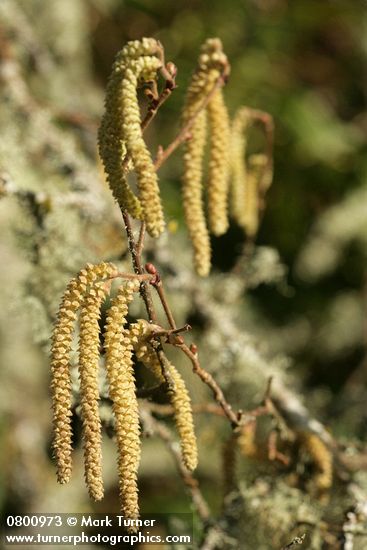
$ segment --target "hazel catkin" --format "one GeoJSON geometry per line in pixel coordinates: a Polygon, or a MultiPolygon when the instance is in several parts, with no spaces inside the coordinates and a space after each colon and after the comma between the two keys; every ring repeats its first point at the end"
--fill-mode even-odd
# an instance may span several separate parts
{"type": "Polygon", "coordinates": [[[106,290],[103,283],[97,282],[91,287],[82,304],[80,316],[79,355],[79,368],[82,424],[82,434],[84,454],[85,474],[86,483],[90,496],[95,500],[101,500],[104,494],[102,472],[102,452],[101,445],[102,441],[101,424],[99,413],[99,393],[98,382],[99,360],[99,349],[100,345],[99,338],[100,327],[99,326],[100,308],[106,296],[106,290]]]}
{"type": "Polygon", "coordinates": [[[228,199],[229,165],[230,128],[228,112],[224,101],[222,89],[218,89],[214,94],[207,106],[208,118],[210,126],[210,147],[209,170],[207,189],[208,199],[208,218],[210,231],[216,236],[224,235],[228,228],[228,199]]]}
{"type": "Polygon", "coordinates": [[[139,282],[135,280],[122,285],[119,290],[109,309],[105,328],[104,345],[106,352],[105,361],[109,386],[109,394],[113,404],[113,411],[115,419],[115,430],[118,449],[118,466],[119,488],[122,510],[125,516],[131,519],[136,519],[139,515],[137,474],[140,458],[140,436],[138,403],[136,397],[132,358],[132,343],[127,331],[123,328],[128,311],[128,305],[134,294],[139,288],[139,282]]]}
{"type": "Polygon", "coordinates": [[[259,226],[260,206],[259,202],[260,198],[260,186],[265,168],[266,168],[267,160],[266,156],[262,154],[257,154],[249,156],[245,191],[245,202],[243,212],[243,226],[248,236],[249,237],[253,238],[258,231],[259,226]]]}
{"type": "MultiPolygon", "coordinates": [[[[194,251],[194,265],[198,274],[205,277],[209,274],[211,263],[211,255],[210,238],[205,215],[203,197],[203,162],[207,131],[207,110],[210,115],[211,127],[214,122],[214,151],[211,158],[211,164],[209,184],[211,188],[210,195],[211,224],[215,232],[221,232],[225,226],[226,200],[224,196],[225,183],[219,181],[216,176],[212,180],[214,168],[219,166],[218,179],[222,171],[225,178],[225,157],[220,158],[220,150],[226,145],[219,138],[218,133],[222,126],[218,126],[219,121],[217,115],[224,110],[221,93],[213,93],[214,105],[198,113],[205,99],[212,91],[221,74],[228,68],[228,62],[219,39],[208,39],[202,46],[197,68],[188,87],[182,118],[183,127],[190,119],[195,118],[190,128],[190,139],[186,141],[184,150],[183,201],[185,219],[194,251]]],[[[226,122],[221,120],[221,125],[226,122]]]]}
{"type": "Polygon", "coordinates": [[[51,389],[54,433],[53,442],[53,448],[57,470],[57,476],[59,483],[66,483],[71,479],[72,461],[71,455],[72,451],[71,408],[71,374],[70,355],[75,322],[77,314],[89,286],[96,280],[112,276],[118,271],[113,264],[103,262],[96,265],[89,264],[74,278],[69,283],[62,299],[53,331],[51,347],[51,389]]]}
{"type": "MultiPolygon", "coordinates": [[[[173,383],[173,387],[170,391],[170,398],[174,411],[174,416],[177,429],[180,439],[181,449],[183,461],[186,467],[191,471],[196,468],[198,460],[197,446],[190,398],[184,381],[175,367],[168,360],[166,366],[173,383]]],[[[152,332],[152,326],[146,320],[140,320],[130,326],[130,336],[137,358],[150,370],[161,383],[165,382],[158,357],[148,340],[152,332]]]]}
{"type": "Polygon", "coordinates": [[[316,472],[314,476],[314,482],[317,489],[321,492],[327,491],[331,488],[333,479],[333,459],[330,451],[325,444],[317,434],[308,432],[302,432],[299,437],[303,447],[309,454],[316,467],[316,472]]]}
{"type": "Polygon", "coordinates": [[[246,200],[245,197],[245,191],[247,183],[246,151],[247,147],[247,132],[251,119],[250,111],[245,106],[237,111],[232,122],[231,133],[230,177],[231,182],[230,197],[231,214],[240,227],[245,227],[245,221],[244,212],[246,200]]]}
{"type": "Polygon", "coordinates": [[[140,112],[137,94],[137,87],[143,83],[155,80],[158,69],[162,66],[162,62],[157,55],[159,48],[158,42],[151,38],[143,38],[142,40],[129,42],[116,56],[107,88],[105,104],[105,111],[99,131],[99,147],[100,155],[106,170],[108,181],[114,196],[122,210],[127,210],[133,217],[142,219],[146,222],[148,232],[154,237],[160,236],[165,227],[157,177],[152,159],[142,136],[140,112]],[[138,198],[134,194],[127,181],[127,174],[133,168],[137,176],[138,198]]]}

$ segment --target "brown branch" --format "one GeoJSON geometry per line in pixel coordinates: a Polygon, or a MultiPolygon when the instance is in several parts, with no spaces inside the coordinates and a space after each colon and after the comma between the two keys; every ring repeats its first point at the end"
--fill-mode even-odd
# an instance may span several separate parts
{"type": "MultiPolygon", "coordinates": [[[[130,218],[127,211],[122,211],[123,221],[124,219],[125,228],[128,240],[128,245],[129,249],[132,259],[133,267],[136,274],[140,275],[144,273],[141,263],[141,258],[138,250],[136,246],[131,224],[130,218]]],[[[146,282],[142,281],[140,288],[140,293],[143,300],[145,304],[148,315],[150,321],[155,323],[157,319],[154,308],[149,289],[146,282]]]]}
{"type": "Polygon", "coordinates": [[[230,404],[226,400],[222,390],[210,373],[209,373],[201,366],[196,353],[193,353],[189,347],[184,343],[176,343],[175,346],[182,350],[185,355],[189,358],[192,364],[193,372],[199,376],[204,383],[208,385],[212,392],[216,401],[222,408],[225,414],[231,423],[233,428],[240,425],[240,421],[238,415],[233,410],[230,404]]]}
{"type": "Polygon", "coordinates": [[[136,247],[136,253],[138,257],[141,257],[142,255],[143,250],[144,246],[144,241],[146,230],[146,224],[143,220],[141,223],[138,241],[136,247]]]}
{"type": "MultiPolygon", "coordinates": [[[[130,217],[126,211],[122,212],[128,239],[128,245],[135,273],[142,275],[144,272],[141,261],[141,247],[139,250],[136,244],[131,225],[130,217]]],[[[157,323],[157,317],[149,288],[146,281],[142,281],[140,287],[140,293],[145,305],[150,323],[157,323]]],[[[163,349],[161,341],[157,340],[154,346],[161,366],[163,376],[169,387],[170,388],[174,388],[174,383],[167,367],[167,361],[163,349]]]]}
{"type": "MultiPolygon", "coordinates": [[[[192,404],[192,410],[194,414],[198,414],[203,413],[211,414],[222,417],[225,417],[225,414],[222,408],[218,405],[211,403],[204,403],[200,404],[192,404]]],[[[172,405],[168,404],[161,404],[149,402],[147,405],[151,412],[164,416],[169,416],[174,415],[175,411],[172,405]]]]}

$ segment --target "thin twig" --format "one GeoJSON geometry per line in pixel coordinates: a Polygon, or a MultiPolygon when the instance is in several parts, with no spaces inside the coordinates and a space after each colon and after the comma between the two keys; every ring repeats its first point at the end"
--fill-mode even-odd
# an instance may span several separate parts
{"type": "MultiPolygon", "coordinates": [[[[122,214],[124,222],[128,240],[128,245],[129,249],[132,259],[133,267],[136,274],[141,275],[143,274],[143,270],[140,257],[136,246],[131,224],[130,218],[127,211],[122,211],[122,214]]],[[[142,281],[140,288],[140,293],[143,300],[145,304],[149,319],[149,321],[153,322],[157,322],[157,319],[154,308],[150,293],[146,282],[142,281]]]]}
{"type": "Polygon", "coordinates": [[[146,225],[145,221],[142,221],[141,223],[139,235],[138,240],[136,247],[136,253],[138,257],[141,257],[142,255],[144,245],[144,241],[146,229],[146,225]]]}
{"type": "MultiPolygon", "coordinates": [[[[225,417],[225,414],[223,410],[220,406],[213,403],[204,403],[200,404],[192,404],[192,410],[194,414],[198,414],[203,413],[212,414],[216,416],[225,417]]],[[[149,408],[153,413],[164,416],[170,416],[175,414],[175,410],[173,406],[169,404],[160,404],[151,402],[147,404],[149,408]]]]}
{"type": "Polygon", "coordinates": [[[203,382],[209,386],[217,402],[222,408],[225,414],[231,423],[232,427],[236,427],[240,425],[240,422],[237,414],[233,410],[230,404],[227,402],[221,389],[210,373],[209,373],[201,366],[196,353],[193,353],[189,347],[184,343],[177,343],[175,346],[182,350],[185,355],[190,359],[193,368],[193,372],[199,376],[203,382]]]}
{"type": "Polygon", "coordinates": [[[166,149],[161,149],[156,159],[154,165],[157,172],[160,168],[178,147],[188,138],[189,132],[195,121],[202,111],[208,104],[217,90],[225,85],[226,81],[226,78],[224,74],[221,74],[216,81],[213,87],[193,115],[186,124],[179,132],[174,140],[168,145],[166,149]]]}
{"type": "Polygon", "coordinates": [[[160,279],[156,284],[152,283],[152,284],[155,288],[156,289],[162,305],[166,315],[167,319],[172,330],[175,331],[177,328],[175,321],[167,300],[166,297],[162,282],[160,279]]]}
{"type": "MultiPolygon", "coordinates": [[[[128,245],[131,256],[134,269],[135,272],[140,275],[144,273],[141,261],[141,257],[135,241],[131,225],[130,217],[126,211],[122,212],[128,239],[128,245]]],[[[140,287],[140,293],[145,305],[150,323],[157,323],[157,317],[149,288],[146,282],[142,280],[140,287]]],[[[168,368],[166,366],[166,360],[161,341],[159,340],[155,342],[154,347],[158,357],[161,367],[163,376],[169,387],[170,388],[174,388],[174,383],[168,368]]]]}

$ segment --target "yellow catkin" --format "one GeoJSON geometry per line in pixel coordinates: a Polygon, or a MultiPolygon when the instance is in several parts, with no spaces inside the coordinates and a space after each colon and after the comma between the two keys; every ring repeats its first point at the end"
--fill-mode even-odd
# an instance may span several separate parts
{"type": "Polygon", "coordinates": [[[266,168],[267,160],[266,156],[262,154],[257,154],[249,156],[245,191],[245,200],[243,218],[243,225],[248,236],[252,238],[256,235],[259,225],[259,188],[264,172],[266,168]]]}
{"type": "Polygon", "coordinates": [[[105,104],[105,112],[102,119],[98,134],[99,153],[104,166],[108,182],[113,195],[122,210],[126,210],[135,218],[142,219],[142,210],[140,202],[131,189],[127,180],[127,174],[132,165],[130,161],[125,168],[123,165],[123,160],[127,153],[122,128],[121,85],[121,81],[123,65],[121,58],[121,52],[116,56],[111,75],[107,86],[105,104]]]}
{"type": "Polygon", "coordinates": [[[210,126],[210,148],[209,171],[208,183],[207,187],[208,191],[208,218],[210,231],[217,236],[223,235],[228,230],[228,199],[229,165],[230,129],[228,112],[224,101],[222,89],[218,89],[207,106],[208,118],[210,126]]]}
{"type": "Polygon", "coordinates": [[[143,83],[154,80],[158,69],[162,66],[162,62],[156,55],[160,47],[156,40],[149,38],[143,38],[142,40],[129,42],[116,57],[107,88],[105,104],[105,113],[102,120],[99,132],[99,145],[100,155],[104,164],[110,186],[115,198],[122,209],[126,209],[133,217],[144,219],[147,225],[148,232],[155,237],[159,236],[165,227],[157,177],[151,156],[147,148],[142,135],[140,112],[137,95],[137,87],[143,83]],[[127,172],[133,167],[136,173],[139,198],[135,196],[127,182],[127,172]],[[123,165],[122,161],[127,153],[130,157],[130,163],[123,165]]]}
{"type": "MultiPolygon", "coordinates": [[[[177,429],[180,439],[183,462],[188,469],[192,471],[197,467],[198,460],[197,443],[194,429],[194,425],[191,402],[185,383],[181,376],[174,366],[168,361],[166,365],[173,383],[174,387],[170,393],[170,398],[174,411],[174,416],[177,429]]],[[[148,341],[149,336],[153,327],[145,320],[140,320],[130,326],[130,336],[137,357],[146,367],[150,369],[158,380],[163,383],[165,380],[162,373],[160,363],[156,353],[148,341]]]]}
{"type": "Polygon", "coordinates": [[[104,344],[106,352],[106,367],[109,386],[109,394],[112,401],[115,420],[115,428],[118,451],[118,468],[120,496],[123,514],[128,518],[135,519],[139,518],[137,475],[140,458],[140,438],[138,405],[135,390],[132,356],[132,344],[127,331],[123,328],[128,311],[128,304],[132,300],[133,294],[139,290],[139,283],[135,281],[129,281],[120,287],[116,297],[113,301],[109,310],[105,329],[104,344]]]}
{"type": "Polygon", "coordinates": [[[246,457],[254,457],[258,454],[258,450],[256,442],[256,422],[251,422],[245,424],[242,426],[237,438],[237,444],[242,455],[246,457]]]}
{"type": "Polygon", "coordinates": [[[136,89],[140,80],[148,81],[154,79],[156,71],[162,64],[155,56],[145,56],[128,64],[122,82],[122,92],[121,97],[123,113],[123,129],[127,151],[131,157],[137,177],[137,184],[144,217],[149,234],[154,237],[158,237],[163,231],[165,227],[163,211],[160,196],[157,174],[150,154],[144,141],[142,134],[139,108],[136,89]]]}
{"type": "MultiPolygon", "coordinates": [[[[197,273],[202,276],[207,276],[210,270],[211,262],[211,253],[209,232],[206,223],[203,200],[203,188],[202,184],[203,174],[203,161],[206,139],[207,111],[203,110],[196,118],[190,129],[190,139],[185,142],[184,159],[183,190],[183,202],[185,219],[194,251],[194,263],[197,273]]],[[[202,47],[197,69],[193,75],[186,95],[186,99],[182,117],[182,124],[185,125],[197,112],[205,99],[212,89],[227,63],[227,59],[222,50],[220,39],[208,39],[202,47]]]]}
{"type": "Polygon", "coordinates": [[[69,356],[71,351],[74,326],[77,314],[89,285],[97,279],[111,276],[118,271],[113,264],[102,263],[97,265],[88,264],[78,275],[69,282],[60,306],[54,328],[51,347],[51,387],[54,431],[53,448],[56,461],[58,482],[67,483],[71,477],[72,463],[71,455],[72,451],[71,408],[71,389],[70,360],[69,356]]]}
{"type": "Polygon", "coordinates": [[[326,491],[331,488],[333,477],[333,460],[331,452],[317,434],[305,432],[303,432],[300,436],[301,443],[312,459],[318,472],[314,476],[315,485],[319,491],[326,491]]]}
{"type": "Polygon", "coordinates": [[[100,355],[99,350],[100,345],[99,336],[100,329],[99,325],[100,309],[107,293],[102,283],[96,283],[91,287],[82,304],[80,316],[79,359],[80,392],[81,400],[81,414],[83,427],[82,434],[84,453],[85,475],[86,484],[91,497],[97,501],[102,499],[104,494],[102,472],[102,452],[101,445],[102,441],[101,424],[99,413],[99,391],[98,382],[99,360],[100,355]]]}
{"type": "Polygon", "coordinates": [[[211,250],[210,239],[205,217],[204,207],[202,195],[202,162],[206,137],[206,113],[203,111],[197,118],[195,123],[191,129],[191,136],[185,147],[184,158],[185,167],[183,191],[183,202],[185,219],[193,247],[194,257],[194,265],[196,270],[199,275],[205,277],[209,274],[211,265],[211,250]]]}
{"type": "Polygon", "coordinates": [[[250,111],[245,107],[238,110],[235,115],[232,123],[231,132],[230,178],[231,184],[230,201],[231,213],[236,222],[243,228],[245,225],[244,211],[245,207],[245,192],[247,177],[246,159],[247,139],[247,131],[251,120],[250,111]]]}

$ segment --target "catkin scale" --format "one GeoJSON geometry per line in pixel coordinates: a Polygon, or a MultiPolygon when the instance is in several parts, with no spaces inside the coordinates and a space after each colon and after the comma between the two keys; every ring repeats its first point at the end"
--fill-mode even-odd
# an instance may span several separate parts
{"type": "Polygon", "coordinates": [[[88,264],[78,275],[70,281],[61,302],[53,331],[51,347],[51,389],[54,433],[53,440],[53,448],[57,470],[57,476],[59,483],[66,483],[70,480],[72,468],[72,460],[71,455],[72,451],[71,408],[72,403],[71,396],[71,368],[69,355],[71,351],[75,320],[79,309],[89,286],[98,278],[106,278],[118,273],[116,268],[113,264],[101,262],[103,263],[96,265],[88,264]]]}
{"type": "MultiPolygon", "coordinates": [[[[198,458],[196,436],[195,437],[193,417],[190,398],[184,381],[179,373],[173,365],[167,361],[166,367],[168,370],[174,386],[170,392],[170,398],[174,411],[174,416],[177,429],[180,439],[181,449],[183,461],[186,467],[192,471],[197,467],[198,458]]],[[[147,340],[151,334],[152,330],[152,326],[146,320],[139,320],[138,322],[131,325],[129,335],[137,357],[147,368],[151,370],[156,378],[162,383],[165,381],[157,354],[147,340]]]]}
{"type": "Polygon", "coordinates": [[[118,449],[118,468],[120,496],[123,514],[127,517],[133,519],[137,519],[139,515],[137,479],[137,474],[140,457],[140,438],[138,405],[135,390],[135,385],[132,360],[132,342],[123,328],[128,311],[128,305],[132,298],[134,292],[138,292],[139,286],[138,281],[130,281],[121,286],[108,312],[104,336],[104,345],[106,352],[106,367],[109,386],[109,394],[113,404],[113,411],[115,419],[115,430],[118,449]]]}

